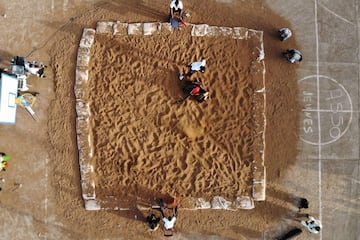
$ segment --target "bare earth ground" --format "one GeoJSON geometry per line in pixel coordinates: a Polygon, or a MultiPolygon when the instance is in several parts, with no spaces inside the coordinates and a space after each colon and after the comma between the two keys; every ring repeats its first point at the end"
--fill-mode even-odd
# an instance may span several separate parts
{"type": "MultiPolygon", "coordinates": [[[[41,4],[37,2],[1,3],[0,9],[7,14],[4,23],[17,26],[6,37],[2,35],[1,60],[14,55],[26,56],[30,59],[40,59],[48,62],[47,79],[28,79],[33,89],[40,92],[40,96],[34,108],[41,122],[35,123],[23,109],[18,110],[16,125],[0,125],[1,149],[12,157],[7,173],[1,173],[7,180],[0,195],[3,233],[9,239],[151,239],[163,236],[161,231],[150,234],[142,222],[143,214],[134,209],[126,212],[93,212],[85,211],[81,197],[77,151],[75,136],[75,106],[73,89],[77,48],[83,27],[95,27],[95,23],[100,20],[120,20],[124,22],[165,21],[167,14],[167,4],[162,1],[135,1],[87,2],[69,1],[41,4]],[[39,20],[24,22],[19,26],[11,19],[17,17],[19,12],[24,12],[24,18],[39,20]],[[5,219],[12,223],[17,222],[22,231],[18,232],[14,231],[5,219]],[[20,183],[24,185],[18,189],[14,188],[14,183],[20,183]],[[41,10],[46,10],[44,16],[40,18],[41,10]]],[[[267,107],[266,164],[268,168],[269,193],[277,197],[265,202],[257,203],[255,210],[231,212],[211,210],[181,211],[176,224],[175,239],[209,239],[211,235],[216,239],[248,239],[274,236],[277,221],[286,216],[295,209],[287,195],[275,186],[283,171],[291,166],[297,154],[298,104],[295,97],[297,95],[296,66],[288,65],[281,57],[280,52],[289,47],[298,47],[294,38],[283,44],[278,40],[276,32],[279,27],[288,26],[288,22],[275,14],[260,1],[233,2],[201,1],[185,3],[187,9],[191,14],[191,22],[222,26],[242,26],[264,31],[267,91],[267,107]],[[278,124],[279,122],[292,124],[278,124]]]]}

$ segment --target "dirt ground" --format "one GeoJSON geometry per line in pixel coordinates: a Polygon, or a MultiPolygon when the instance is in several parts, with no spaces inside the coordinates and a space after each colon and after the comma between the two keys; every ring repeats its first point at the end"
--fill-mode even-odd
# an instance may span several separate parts
{"type": "MultiPolygon", "coordinates": [[[[75,101],[73,89],[74,85],[77,48],[84,27],[95,27],[97,21],[102,20],[129,22],[166,21],[168,12],[167,1],[124,1],[47,1],[43,0],[20,3],[0,1],[1,29],[3,33],[0,38],[1,46],[1,63],[5,64],[8,58],[15,55],[25,56],[30,60],[41,60],[47,63],[46,79],[29,78],[30,89],[40,93],[34,109],[40,120],[36,122],[22,109],[18,109],[16,125],[0,125],[0,151],[5,152],[11,156],[8,169],[0,175],[6,179],[0,196],[3,236],[7,239],[158,239],[164,234],[159,230],[153,233],[148,232],[143,221],[146,214],[134,209],[127,211],[101,211],[95,212],[85,211],[81,196],[80,181],[75,129],[75,101]],[[15,231],[14,226],[20,227],[22,231],[15,231]]],[[[284,44],[277,39],[277,29],[290,25],[287,21],[274,13],[260,1],[212,1],[200,0],[191,2],[184,1],[186,11],[192,15],[188,22],[222,26],[240,26],[264,31],[264,39],[267,91],[266,115],[267,119],[265,164],[267,168],[268,194],[273,197],[266,201],[256,203],[253,211],[240,210],[235,212],[214,210],[181,211],[176,224],[174,239],[270,239],[278,234],[277,223],[291,216],[296,209],[292,198],[276,185],[283,172],[293,164],[297,155],[299,104],[294,96],[297,96],[296,65],[288,65],[281,56],[282,51],[290,47],[296,48],[296,35],[284,44]],[[277,124],[281,122],[293,124],[277,124]]]]}

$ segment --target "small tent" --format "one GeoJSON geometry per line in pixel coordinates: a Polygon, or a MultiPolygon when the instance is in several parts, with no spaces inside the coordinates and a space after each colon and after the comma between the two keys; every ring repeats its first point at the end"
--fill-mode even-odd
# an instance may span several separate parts
{"type": "Polygon", "coordinates": [[[18,85],[18,79],[14,76],[9,75],[5,73],[1,73],[0,82],[0,124],[15,124],[16,118],[16,108],[17,106],[15,102],[17,97],[18,85]]]}

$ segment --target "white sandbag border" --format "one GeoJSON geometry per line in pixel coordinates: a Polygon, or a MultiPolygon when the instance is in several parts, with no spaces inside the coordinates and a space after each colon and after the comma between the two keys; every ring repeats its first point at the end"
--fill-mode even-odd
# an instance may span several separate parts
{"type": "Polygon", "coordinates": [[[257,130],[258,135],[258,139],[262,139],[257,144],[257,149],[256,153],[261,155],[257,159],[261,161],[257,161],[253,170],[253,181],[252,196],[255,201],[265,201],[266,197],[266,178],[265,155],[265,150],[266,146],[265,142],[266,124],[266,90],[265,73],[266,73],[264,60],[265,56],[263,37],[263,32],[253,30],[249,30],[248,33],[252,36],[258,37],[261,43],[261,47],[257,49],[258,53],[257,63],[262,67],[257,68],[263,70],[254,74],[259,74],[262,76],[263,88],[255,91],[256,96],[255,97],[256,101],[259,98],[258,103],[262,103],[259,110],[254,112],[261,112],[261,116],[253,116],[257,120],[262,119],[262,122],[256,122],[257,127],[260,126],[257,130]]]}
{"type": "MultiPolygon", "coordinates": [[[[148,23],[123,23],[119,21],[114,22],[108,21],[99,21],[97,25],[96,29],[85,28],[79,46],[77,59],[75,88],[74,86],[76,101],[76,113],[77,111],[76,125],[77,141],[79,153],[79,161],[81,177],[82,196],[87,210],[128,210],[128,208],[114,207],[116,208],[109,208],[101,205],[96,199],[94,168],[92,164],[93,151],[93,145],[91,133],[88,122],[91,113],[85,94],[87,88],[89,65],[91,54],[91,46],[94,44],[95,34],[128,35],[142,35],[147,36],[157,34],[168,34],[173,32],[173,29],[169,23],[150,22],[148,23]]],[[[230,201],[220,196],[214,197],[211,201],[207,201],[201,198],[191,198],[187,201],[190,205],[183,208],[188,210],[207,209],[207,208],[216,209],[234,210],[239,209],[250,209],[254,208],[254,201],[265,201],[266,177],[266,169],[264,165],[266,117],[265,116],[265,71],[263,37],[263,32],[240,27],[226,27],[210,26],[206,24],[192,25],[194,24],[187,24],[192,27],[191,31],[191,35],[195,37],[206,37],[227,36],[236,39],[247,39],[254,36],[260,38],[261,44],[259,51],[258,63],[260,67],[263,80],[263,88],[256,91],[262,101],[262,116],[264,120],[263,127],[263,131],[260,132],[262,140],[258,147],[261,158],[261,162],[254,168],[253,191],[252,196],[242,196],[230,201]]],[[[140,210],[144,208],[139,206],[140,210]]]]}
{"type": "MultiPolygon", "coordinates": [[[[207,37],[226,36],[231,37],[235,39],[248,39],[249,29],[241,27],[228,27],[210,26],[206,24],[200,24],[198,25],[193,25],[192,28],[191,34],[192,36],[201,37],[207,37]]],[[[259,31],[255,31],[259,33],[261,32],[259,31]]]]}
{"type": "MultiPolygon", "coordinates": [[[[119,21],[115,22],[108,22],[102,21],[97,23],[96,33],[102,34],[123,35],[150,35],[162,33],[169,33],[173,32],[173,28],[171,27],[170,23],[150,22],[144,23],[123,23],[119,21]]],[[[258,31],[249,29],[242,27],[228,27],[210,26],[206,24],[197,24],[197,25],[188,23],[188,27],[192,27],[191,32],[192,36],[202,37],[206,36],[208,37],[215,36],[227,36],[231,37],[235,39],[246,39],[249,37],[249,33],[262,33],[262,31],[258,31]]]]}
{"type": "MultiPolygon", "coordinates": [[[[81,183],[82,192],[82,196],[85,202],[85,208],[88,210],[97,210],[101,209],[100,205],[97,203],[96,198],[94,176],[94,168],[91,162],[93,155],[93,145],[88,122],[91,114],[89,104],[88,104],[84,90],[87,88],[90,57],[91,48],[94,42],[96,30],[85,27],[79,45],[77,57],[77,62],[75,76],[75,84],[74,89],[76,101],[76,114],[77,112],[76,124],[77,144],[78,146],[81,183]]],[[[105,31],[105,26],[102,26],[102,31],[105,31]]]]}
{"type": "Polygon", "coordinates": [[[119,21],[115,22],[98,22],[97,25],[96,29],[96,33],[101,34],[123,35],[144,35],[146,36],[156,34],[169,33],[173,33],[173,29],[170,24],[171,23],[150,22],[142,23],[123,23],[119,21]]]}

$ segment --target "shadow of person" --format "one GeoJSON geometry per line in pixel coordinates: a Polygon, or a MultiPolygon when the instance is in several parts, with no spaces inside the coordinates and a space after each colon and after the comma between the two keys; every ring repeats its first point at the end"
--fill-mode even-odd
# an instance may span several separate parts
{"type": "Polygon", "coordinates": [[[248,227],[240,226],[232,226],[231,229],[235,232],[239,234],[240,234],[248,239],[260,239],[262,236],[262,232],[247,228],[248,227]]]}
{"type": "Polygon", "coordinates": [[[267,190],[267,193],[268,195],[286,202],[290,203],[296,207],[297,209],[298,207],[298,211],[301,211],[301,209],[308,209],[309,207],[309,202],[306,198],[297,196],[292,194],[290,194],[284,191],[279,189],[275,189],[271,187],[270,186],[267,190]]]}
{"type": "Polygon", "coordinates": [[[8,67],[8,66],[11,62],[12,57],[16,56],[4,50],[0,49],[0,67],[4,66],[8,67]]]}
{"type": "Polygon", "coordinates": [[[289,229],[284,232],[280,234],[278,235],[280,236],[275,237],[275,240],[288,240],[300,235],[302,232],[302,230],[298,228],[294,227],[290,229],[289,229]]]}
{"type": "Polygon", "coordinates": [[[53,35],[50,36],[49,39],[54,36],[54,35],[55,34],[60,31],[63,32],[68,33],[73,36],[79,37],[80,38],[83,30],[83,26],[75,21],[75,19],[70,19],[70,20],[65,22],[53,21],[39,21],[46,26],[56,30],[54,33],[53,35]]]}
{"type": "Polygon", "coordinates": [[[155,3],[150,6],[151,5],[144,5],[142,0],[134,0],[130,1],[118,0],[117,1],[113,1],[103,4],[100,5],[101,8],[123,15],[129,12],[141,15],[145,17],[147,17],[160,21],[167,21],[168,19],[168,15],[166,11],[164,10],[165,11],[157,10],[164,8],[161,6],[157,6],[156,8],[156,3],[155,3]]]}

